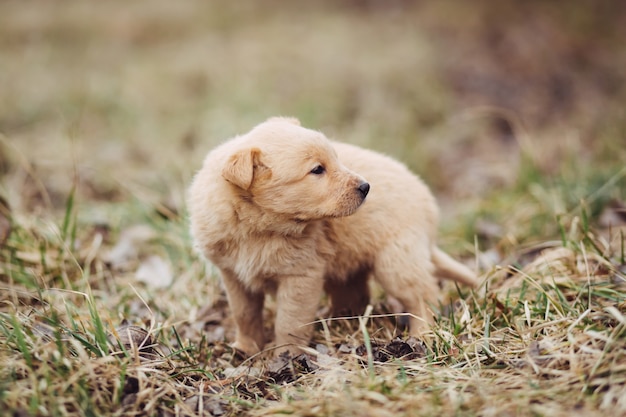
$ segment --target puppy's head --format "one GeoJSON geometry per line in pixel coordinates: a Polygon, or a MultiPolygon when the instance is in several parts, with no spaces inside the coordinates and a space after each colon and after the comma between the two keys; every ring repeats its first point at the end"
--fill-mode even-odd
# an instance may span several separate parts
{"type": "Polygon", "coordinates": [[[222,176],[241,192],[241,196],[264,210],[280,214],[299,221],[303,221],[352,215],[363,202],[369,190],[369,184],[360,176],[342,165],[330,141],[322,133],[301,127],[297,119],[272,118],[256,127],[242,138],[226,162],[222,170],[222,176]]]}

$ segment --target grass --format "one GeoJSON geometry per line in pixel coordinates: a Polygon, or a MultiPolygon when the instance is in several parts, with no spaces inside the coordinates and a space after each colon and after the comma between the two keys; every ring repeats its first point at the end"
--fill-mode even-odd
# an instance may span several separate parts
{"type": "Polygon", "coordinates": [[[617,415],[626,413],[626,223],[623,212],[626,199],[624,87],[623,25],[616,24],[620,4],[598,7],[583,1],[565,10],[533,1],[520,8],[510,3],[420,5],[399,1],[385,8],[366,2],[258,6],[247,2],[69,2],[61,4],[5,2],[0,5],[0,199],[0,411],[15,416],[180,415],[433,415],[504,416],[617,415]],[[193,252],[187,230],[183,193],[204,154],[215,144],[275,114],[292,115],[334,137],[386,152],[404,161],[431,184],[442,206],[441,245],[478,268],[482,285],[473,291],[447,283],[437,322],[423,341],[399,333],[388,302],[380,296],[362,318],[316,321],[310,356],[272,360],[264,356],[242,359],[230,349],[234,328],[216,272],[193,252]]]}

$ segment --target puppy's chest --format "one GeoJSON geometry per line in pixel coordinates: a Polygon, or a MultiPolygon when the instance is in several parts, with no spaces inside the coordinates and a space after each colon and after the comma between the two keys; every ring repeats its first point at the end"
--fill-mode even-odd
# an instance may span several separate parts
{"type": "Polygon", "coordinates": [[[213,263],[219,267],[233,271],[236,275],[245,285],[254,290],[261,290],[269,284],[282,276],[306,274],[312,266],[324,264],[318,252],[315,242],[310,239],[301,239],[276,236],[269,237],[265,236],[261,239],[256,239],[252,236],[247,238],[237,240],[233,239],[226,239],[217,244],[210,257],[213,263]]]}

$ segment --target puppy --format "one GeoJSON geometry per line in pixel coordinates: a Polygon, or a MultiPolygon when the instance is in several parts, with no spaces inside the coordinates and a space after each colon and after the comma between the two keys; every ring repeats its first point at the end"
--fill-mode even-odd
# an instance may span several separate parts
{"type": "Polygon", "coordinates": [[[209,153],[189,188],[188,203],[192,235],[198,250],[220,270],[236,326],[235,348],[249,355],[259,352],[265,345],[262,314],[265,293],[276,295],[275,344],[294,352],[308,343],[321,295],[325,291],[330,298],[333,314],[362,314],[369,301],[367,279],[373,277],[387,293],[400,301],[410,316],[410,334],[420,335],[432,320],[431,305],[437,302],[439,292],[438,277],[446,277],[471,286],[476,285],[476,278],[469,269],[451,258],[435,246],[439,210],[428,188],[402,164],[386,156],[354,146],[330,141],[322,133],[301,127],[297,119],[271,118],[245,134],[225,142],[209,153]]]}

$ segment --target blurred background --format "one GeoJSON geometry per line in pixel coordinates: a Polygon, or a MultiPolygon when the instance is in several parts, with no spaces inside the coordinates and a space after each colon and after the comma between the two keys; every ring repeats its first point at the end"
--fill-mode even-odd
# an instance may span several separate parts
{"type": "Polygon", "coordinates": [[[445,216],[476,205],[495,193],[541,178],[568,178],[575,184],[606,169],[608,178],[626,159],[626,2],[617,0],[541,1],[484,0],[475,2],[374,0],[264,2],[215,0],[59,1],[5,1],[0,2],[0,153],[1,191],[15,212],[37,214],[63,209],[72,186],[83,204],[96,206],[94,217],[112,216],[106,207],[134,199],[161,204],[173,211],[183,211],[185,187],[210,148],[273,115],[296,116],[308,127],[319,130],[336,139],[369,147],[401,159],[430,184],[444,206],[445,216]]]}

